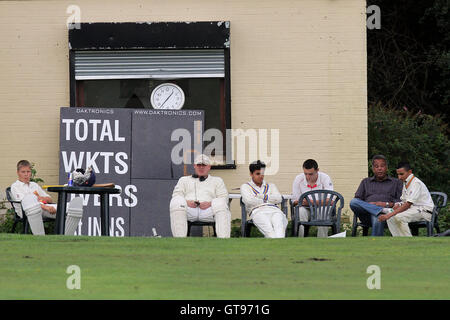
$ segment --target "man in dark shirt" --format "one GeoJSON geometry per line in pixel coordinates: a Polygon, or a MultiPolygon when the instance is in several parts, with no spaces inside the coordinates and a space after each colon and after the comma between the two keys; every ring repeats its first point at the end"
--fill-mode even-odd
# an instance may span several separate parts
{"type": "Polygon", "coordinates": [[[392,208],[396,202],[400,202],[403,186],[401,181],[387,175],[388,167],[386,158],[381,155],[377,155],[372,158],[372,170],[375,177],[369,177],[362,180],[355,194],[355,198],[351,200],[350,207],[364,225],[372,226],[372,236],[383,236],[386,222],[380,222],[377,218],[379,214],[386,213],[387,208],[392,208]]]}

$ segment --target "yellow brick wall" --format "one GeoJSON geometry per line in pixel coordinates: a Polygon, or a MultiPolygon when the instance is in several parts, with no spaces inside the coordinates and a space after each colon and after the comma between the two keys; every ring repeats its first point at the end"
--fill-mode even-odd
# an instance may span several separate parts
{"type": "MultiPolygon", "coordinates": [[[[0,1],[0,117],[0,188],[3,189],[16,179],[15,166],[19,159],[28,159],[36,163],[39,175],[49,184],[58,183],[59,106],[69,106],[69,95],[67,7],[73,3],[81,8],[81,22],[187,21],[209,21],[222,20],[231,22],[231,67],[232,127],[246,129],[255,128],[280,129],[280,170],[276,176],[268,176],[267,180],[276,183],[282,193],[290,193],[292,181],[301,170],[301,164],[307,157],[318,160],[320,169],[332,177],[336,190],[344,195],[347,207],[360,181],[367,173],[366,51],[365,0],[258,0],[207,1],[203,0],[103,1],[74,1],[0,1]]],[[[233,170],[218,170],[212,173],[223,177],[229,190],[240,186],[248,177],[248,163],[233,170]]],[[[234,218],[239,217],[238,204],[236,200],[232,207],[234,218]]]]}

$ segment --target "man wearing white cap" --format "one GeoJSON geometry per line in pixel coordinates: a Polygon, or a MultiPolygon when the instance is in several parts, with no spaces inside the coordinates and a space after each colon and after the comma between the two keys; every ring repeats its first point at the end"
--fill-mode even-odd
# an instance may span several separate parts
{"type": "Polygon", "coordinates": [[[211,167],[209,157],[203,154],[196,157],[194,163],[195,174],[191,176],[185,176],[180,178],[174,189],[170,205],[170,216],[172,233],[174,237],[187,237],[187,221],[215,222],[216,233],[218,238],[229,238],[231,231],[231,214],[228,207],[228,193],[222,178],[209,175],[211,167]]]}

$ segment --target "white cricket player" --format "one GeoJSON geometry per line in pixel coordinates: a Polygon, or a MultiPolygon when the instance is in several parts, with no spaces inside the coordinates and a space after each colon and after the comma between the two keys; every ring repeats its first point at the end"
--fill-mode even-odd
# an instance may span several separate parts
{"type": "Polygon", "coordinates": [[[219,177],[208,175],[211,168],[209,156],[201,154],[195,158],[194,164],[195,174],[191,176],[185,176],[180,178],[173,191],[172,198],[170,204],[170,217],[172,233],[174,237],[187,237],[187,221],[215,222],[216,233],[218,238],[229,238],[231,233],[231,214],[228,207],[228,192],[223,180],[219,177]]]}
{"type": "Polygon", "coordinates": [[[377,216],[379,221],[387,221],[387,223],[389,230],[394,237],[401,236],[407,236],[411,237],[412,235],[409,225],[410,222],[423,221],[431,221],[434,205],[430,192],[424,183],[412,173],[411,165],[407,162],[401,162],[397,167],[397,173],[398,177],[403,183],[402,195],[399,203],[395,203],[393,208],[386,209],[387,214],[377,216]]]}
{"type": "MultiPolygon", "coordinates": [[[[42,217],[56,219],[56,204],[52,204],[52,199],[37,183],[30,181],[31,177],[31,163],[26,160],[20,160],[17,165],[17,170],[18,180],[11,185],[11,191],[12,199],[16,201],[21,201],[24,210],[33,235],[45,235],[45,232],[42,217]]],[[[65,235],[74,235],[76,229],[83,214],[83,201],[81,197],[76,197],[68,204],[67,215],[65,223],[65,235]]],[[[22,217],[23,213],[20,206],[15,206],[17,214],[22,217]]]]}
{"type": "MultiPolygon", "coordinates": [[[[326,174],[319,171],[318,163],[312,159],[308,159],[302,164],[303,173],[297,175],[293,182],[292,191],[293,204],[297,205],[300,197],[303,193],[314,190],[328,190],[333,191],[333,184],[330,177],[326,174]]],[[[310,213],[308,208],[301,206],[299,210],[300,221],[308,221],[310,213]]],[[[317,237],[328,237],[328,227],[318,227],[317,237]]],[[[299,237],[304,237],[304,226],[301,224],[298,234],[299,237]]],[[[302,205],[306,205],[307,202],[305,198],[302,205]]]]}
{"type": "Polygon", "coordinates": [[[264,172],[266,165],[259,160],[258,161],[251,163],[249,167],[251,180],[240,187],[241,196],[247,212],[255,225],[262,234],[267,238],[284,238],[288,221],[285,214],[281,211],[277,205],[281,203],[282,197],[274,183],[268,183],[264,181],[264,172]]]}

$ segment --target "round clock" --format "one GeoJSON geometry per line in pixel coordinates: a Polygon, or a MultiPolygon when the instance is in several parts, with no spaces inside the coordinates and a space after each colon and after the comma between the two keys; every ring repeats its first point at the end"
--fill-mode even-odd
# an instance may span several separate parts
{"type": "Polygon", "coordinates": [[[150,98],[150,102],[154,109],[173,109],[177,110],[182,108],[184,104],[185,100],[185,96],[183,91],[178,85],[171,83],[164,83],[157,86],[153,91],[150,98]]]}

